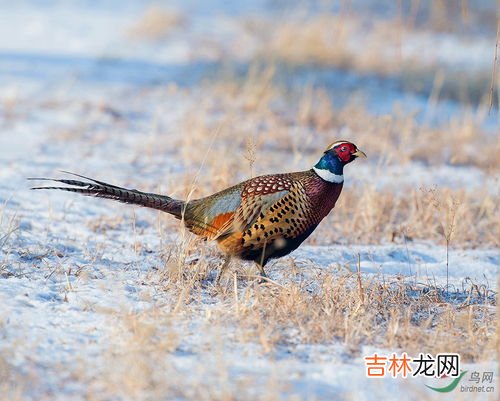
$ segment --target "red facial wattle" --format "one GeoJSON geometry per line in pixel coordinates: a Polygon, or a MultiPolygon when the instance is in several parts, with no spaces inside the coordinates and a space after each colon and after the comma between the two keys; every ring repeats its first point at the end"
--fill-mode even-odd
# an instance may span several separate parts
{"type": "Polygon", "coordinates": [[[353,145],[349,143],[344,143],[346,144],[342,144],[336,148],[337,154],[340,159],[341,160],[345,163],[348,163],[351,159],[352,155],[356,150],[356,149],[353,145]]]}

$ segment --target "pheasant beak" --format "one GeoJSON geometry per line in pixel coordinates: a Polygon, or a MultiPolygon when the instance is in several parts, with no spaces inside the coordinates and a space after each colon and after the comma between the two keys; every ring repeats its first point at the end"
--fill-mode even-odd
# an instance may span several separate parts
{"type": "Polygon", "coordinates": [[[367,158],[366,154],[362,151],[358,149],[355,149],[357,150],[353,153],[352,154],[353,156],[367,158]]]}

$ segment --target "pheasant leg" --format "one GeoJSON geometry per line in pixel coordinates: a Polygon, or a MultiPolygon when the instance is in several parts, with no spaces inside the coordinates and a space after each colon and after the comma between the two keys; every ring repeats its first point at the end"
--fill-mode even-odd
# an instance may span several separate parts
{"type": "Polygon", "coordinates": [[[223,263],[218,272],[215,283],[218,287],[219,286],[221,278],[227,269],[230,263],[231,259],[228,255],[226,258],[225,256],[223,263]]]}
{"type": "Polygon", "coordinates": [[[263,266],[261,264],[257,263],[256,262],[257,268],[258,268],[260,277],[261,277],[258,282],[260,283],[260,284],[265,282],[266,281],[267,275],[265,271],[263,266]]]}

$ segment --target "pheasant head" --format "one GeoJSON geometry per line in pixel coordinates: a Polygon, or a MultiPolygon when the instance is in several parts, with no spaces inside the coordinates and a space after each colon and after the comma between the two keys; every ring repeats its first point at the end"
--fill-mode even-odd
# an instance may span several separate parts
{"type": "Polygon", "coordinates": [[[341,140],[334,142],[328,146],[323,155],[313,169],[323,180],[333,183],[342,183],[344,179],[343,176],[343,169],[345,165],[351,162],[358,157],[362,157],[366,158],[366,154],[358,149],[356,145],[348,141],[341,140]]]}

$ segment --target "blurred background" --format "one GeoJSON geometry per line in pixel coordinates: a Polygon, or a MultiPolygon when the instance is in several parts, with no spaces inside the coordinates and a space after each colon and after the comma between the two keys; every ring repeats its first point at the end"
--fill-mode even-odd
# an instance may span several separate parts
{"type": "Polygon", "coordinates": [[[227,74],[244,75],[255,65],[274,67],[273,78],[289,88],[321,87],[335,105],[342,105],[358,93],[372,112],[390,112],[396,102],[407,110],[421,110],[429,100],[448,100],[447,107],[438,108],[445,116],[463,105],[498,107],[497,87],[491,82],[497,22],[497,3],[490,0],[426,0],[372,1],[351,0],[293,1],[265,0],[228,2],[224,1],[77,1],[35,1],[1,2],[0,73],[4,103],[15,98],[15,92],[25,87],[48,91],[60,89],[68,92],[98,85],[117,86],[139,86],[175,84],[185,86],[199,85],[201,80],[227,74]]]}
{"type": "Polygon", "coordinates": [[[498,42],[498,2],[491,0],[396,0],[100,1],[0,0],[0,339],[0,393],[10,400],[122,400],[192,399],[196,400],[365,399],[432,399],[425,380],[367,380],[362,357],[378,349],[384,354],[400,349],[415,357],[421,352],[459,352],[469,372],[496,370],[496,297],[500,249],[500,164],[498,72],[494,43],[498,42]],[[204,196],[255,175],[310,169],[328,144],[338,139],[353,140],[369,157],[346,166],[344,189],[335,209],[295,253],[265,267],[276,286],[252,285],[253,266],[236,262],[221,289],[214,291],[213,280],[221,259],[215,247],[188,236],[170,216],[139,208],[57,192],[31,192],[26,177],[63,177],[61,170],[71,171],[118,185],[182,198],[204,196]]]}

